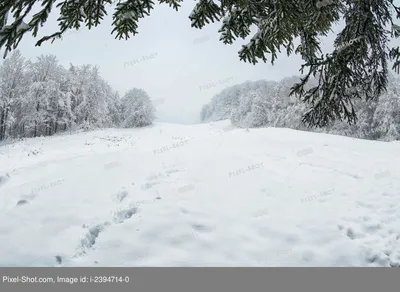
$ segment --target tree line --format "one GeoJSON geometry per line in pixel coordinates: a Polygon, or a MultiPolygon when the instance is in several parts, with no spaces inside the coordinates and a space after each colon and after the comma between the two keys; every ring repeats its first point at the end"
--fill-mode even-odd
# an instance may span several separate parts
{"type": "Polygon", "coordinates": [[[138,127],[150,125],[155,118],[155,110],[149,96],[144,90],[135,88],[131,89],[122,97],[101,77],[97,66],[87,65],[76,66],[71,64],[68,70],[60,65],[55,55],[42,55],[34,62],[25,59],[17,49],[5,60],[0,68],[0,141],[7,139],[44,136],[50,136],[60,132],[109,127],[138,127]]]}
{"type": "MultiPolygon", "coordinates": [[[[201,30],[210,23],[220,22],[220,41],[227,45],[232,44],[239,39],[247,40],[247,44],[242,46],[238,54],[241,61],[255,64],[261,61],[274,63],[280,57],[279,53],[284,52],[289,56],[295,54],[301,56],[303,63],[300,68],[302,78],[292,86],[290,93],[309,105],[309,109],[302,118],[303,123],[309,126],[324,127],[337,120],[344,120],[353,125],[358,119],[354,106],[359,100],[374,101],[387,90],[390,67],[399,74],[400,68],[400,46],[390,42],[400,36],[400,27],[395,20],[400,18],[400,6],[392,0],[373,1],[369,0],[346,1],[342,0],[256,0],[226,0],[222,1],[196,0],[195,6],[189,16],[190,26],[201,30]],[[336,24],[343,19],[344,27],[335,36],[332,51],[324,52],[322,48],[323,39],[333,31],[336,24]],[[312,79],[317,80],[313,87],[309,86],[312,79]]],[[[116,39],[127,39],[138,34],[140,20],[149,16],[157,4],[166,4],[178,11],[184,0],[104,0],[88,1],[66,0],[30,0],[12,1],[0,1],[0,50],[4,48],[4,57],[16,48],[27,33],[37,39],[36,47],[47,41],[55,41],[73,29],[77,30],[84,26],[89,30],[102,24],[108,14],[112,14],[112,33],[116,39]],[[58,20],[57,31],[39,38],[38,33],[52,14],[58,20]]]]}
{"type": "MultiPolygon", "coordinates": [[[[306,127],[302,121],[302,117],[311,109],[304,103],[290,95],[291,86],[301,78],[297,75],[277,81],[267,81],[263,80],[252,82],[247,82],[229,87],[214,96],[210,102],[203,107],[200,114],[201,121],[206,122],[228,119],[236,126],[245,128],[260,127],[281,127],[299,130],[321,132],[372,140],[382,140],[387,141],[400,140],[400,80],[397,76],[389,75],[387,91],[375,99],[368,102],[362,99],[354,101],[354,107],[358,117],[357,123],[350,125],[346,122],[338,120],[332,121],[323,127],[306,127]]],[[[310,88],[319,82],[311,79],[309,84],[310,88]]]]}

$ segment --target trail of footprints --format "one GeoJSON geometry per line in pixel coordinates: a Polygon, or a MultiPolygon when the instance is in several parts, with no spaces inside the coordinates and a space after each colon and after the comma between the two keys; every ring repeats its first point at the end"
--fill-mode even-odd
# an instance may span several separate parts
{"type": "MultiPolygon", "coordinates": [[[[90,251],[94,249],[97,241],[100,234],[113,225],[120,224],[129,219],[139,212],[138,206],[127,205],[127,206],[121,208],[120,206],[129,196],[129,192],[126,190],[122,190],[111,196],[117,206],[112,213],[114,214],[110,219],[102,223],[90,226],[83,224],[82,228],[88,229],[86,233],[80,241],[80,243],[71,258],[74,259],[87,255],[90,251]]],[[[144,191],[149,190],[156,185],[163,183],[173,183],[180,179],[172,176],[185,170],[174,168],[166,169],[163,173],[154,174],[148,177],[146,181],[141,187],[144,191]]],[[[16,208],[27,204],[38,196],[35,192],[30,192],[32,193],[22,195],[16,204],[16,208]]],[[[206,226],[198,225],[193,225],[192,227],[195,234],[206,232],[210,232],[206,226]]],[[[4,185],[10,178],[10,175],[0,176],[0,186],[4,185]]],[[[57,266],[61,266],[63,262],[63,257],[59,255],[54,256],[57,266]]],[[[161,199],[161,197],[156,197],[156,199],[161,199]]]]}
{"type": "MultiPolygon", "coordinates": [[[[89,251],[93,249],[100,234],[102,232],[109,227],[116,224],[120,224],[129,219],[138,212],[138,207],[127,207],[125,208],[118,208],[117,210],[113,211],[113,215],[110,221],[106,221],[100,224],[94,225],[96,226],[89,227],[84,224],[82,228],[88,228],[86,235],[85,235],[72,258],[82,257],[82,256],[86,255],[89,251]]],[[[112,195],[117,204],[121,204],[129,195],[128,191],[124,190],[112,195]]]]}
{"type": "MultiPolygon", "coordinates": [[[[116,224],[120,224],[129,219],[134,215],[138,213],[139,209],[138,207],[127,206],[126,208],[122,208],[118,207],[112,212],[113,214],[111,220],[90,227],[85,224],[81,227],[88,229],[84,237],[81,239],[80,244],[77,248],[75,253],[71,258],[78,258],[86,255],[95,248],[95,245],[100,234],[108,228],[116,224]]],[[[155,185],[160,183],[159,179],[170,177],[170,174],[175,173],[181,172],[183,170],[175,169],[168,169],[164,173],[154,174],[147,178],[147,182],[142,185],[142,190],[149,190],[155,185]]],[[[122,190],[112,196],[112,200],[116,202],[117,206],[124,202],[126,198],[130,197],[127,190],[122,190]]],[[[62,258],[60,255],[56,255],[55,258],[57,264],[60,265],[62,264],[62,258]]],[[[161,199],[159,196],[155,199],[161,199]]]]}

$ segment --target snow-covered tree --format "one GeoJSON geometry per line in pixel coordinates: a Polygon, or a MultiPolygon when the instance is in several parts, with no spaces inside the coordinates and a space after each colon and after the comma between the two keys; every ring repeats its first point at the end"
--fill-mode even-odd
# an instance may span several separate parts
{"type": "Polygon", "coordinates": [[[52,135],[61,131],[92,128],[120,126],[121,122],[121,100],[118,93],[100,76],[98,67],[88,65],[77,66],[71,65],[68,70],[61,66],[54,55],[42,55],[33,62],[24,60],[19,51],[14,51],[4,62],[0,69],[0,140],[10,137],[11,138],[45,136],[52,135]]]}
{"type": "Polygon", "coordinates": [[[215,121],[227,119],[231,117],[232,111],[237,109],[242,102],[243,96],[248,94],[251,90],[254,94],[260,94],[265,97],[264,93],[271,89],[276,83],[273,81],[267,81],[262,80],[254,82],[247,82],[226,88],[219,93],[214,96],[209,103],[204,106],[201,113],[201,121],[204,122],[215,121]]]}
{"type": "Polygon", "coordinates": [[[26,63],[20,52],[17,50],[8,58],[4,62],[2,66],[0,66],[0,141],[5,139],[9,134],[10,129],[15,121],[14,113],[19,102],[25,98],[27,82],[26,69],[26,63]]]}
{"type": "Polygon", "coordinates": [[[24,118],[24,128],[34,137],[42,135],[50,135],[54,133],[55,125],[57,121],[58,106],[63,100],[65,93],[61,89],[61,84],[63,76],[66,72],[58,63],[57,58],[53,55],[43,55],[38,57],[37,61],[33,63],[29,62],[29,73],[31,80],[27,97],[24,103],[27,114],[24,118]]]}
{"type": "Polygon", "coordinates": [[[236,108],[240,104],[240,99],[241,91],[246,89],[239,85],[235,86],[222,90],[218,95],[214,96],[210,103],[204,106],[201,113],[201,121],[205,122],[210,121],[215,121],[225,119],[230,117],[232,109],[236,108]]]}
{"type": "Polygon", "coordinates": [[[400,79],[391,77],[387,93],[380,97],[376,109],[374,113],[374,118],[373,125],[378,137],[382,138],[387,141],[400,140],[400,79]]]}
{"type": "Polygon", "coordinates": [[[155,118],[155,109],[148,95],[144,90],[135,88],[128,91],[124,96],[122,100],[122,126],[126,128],[138,127],[142,127],[147,126],[152,124],[155,118]]]}
{"type": "Polygon", "coordinates": [[[108,110],[111,122],[111,126],[117,126],[121,125],[122,121],[121,104],[121,98],[118,92],[116,91],[109,95],[108,102],[108,110]]]}
{"type": "MultiPolygon", "coordinates": [[[[205,122],[221,120],[229,118],[218,106],[228,103],[224,100],[235,96],[239,103],[226,108],[230,112],[230,119],[233,124],[240,127],[251,127],[270,126],[329,133],[366,139],[391,141],[400,139],[400,79],[390,76],[387,92],[378,99],[370,102],[359,100],[353,104],[359,118],[357,124],[350,125],[344,121],[335,121],[322,128],[307,128],[302,122],[302,118],[309,110],[308,106],[292,96],[289,96],[291,85],[300,77],[294,76],[285,78],[278,82],[259,81],[255,82],[248,82],[230,87],[225,89],[213,97],[211,101],[203,107],[202,117],[205,122]]],[[[309,85],[314,87],[318,80],[309,80],[309,85]]]]}
{"type": "Polygon", "coordinates": [[[110,116],[108,114],[108,109],[107,102],[108,97],[112,95],[111,88],[102,79],[99,74],[98,67],[89,67],[88,77],[87,82],[84,90],[83,101],[80,105],[81,117],[83,120],[83,124],[86,129],[89,129],[93,127],[100,127],[103,125],[107,125],[111,124],[110,116]]]}
{"type": "Polygon", "coordinates": [[[255,93],[253,92],[248,92],[248,93],[242,96],[241,97],[240,102],[238,107],[233,110],[232,110],[230,119],[231,119],[232,124],[233,124],[240,127],[252,127],[251,122],[249,116],[251,114],[252,108],[252,104],[255,93]]]}
{"type": "MultiPolygon", "coordinates": [[[[286,0],[264,1],[260,0],[220,1],[198,0],[189,18],[193,28],[202,29],[211,22],[220,21],[220,40],[225,44],[231,44],[238,39],[250,38],[248,44],[243,46],[239,53],[239,60],[255,64],[261,61],[274,63],[283,49],[288,55],[299,54],[304,62],[301,67],[301,73],[306,75],[292,88],[291,93],[310,105],[310,110],[305,113],[302,121],[308,125],[323,127],[334,121],[343,119],[350,124],[356,122],[355,101],[361,99],[367,101],[375,99],[384,93],[388,83],[389,60],[393,61],[393,68],[398,74],[400,67],[400,46],[391,46],[390,41],[400,36],[400,27],[394,20],[400,17],[400,6],[392,0],[373,1],[369,0],[348,1],[340,0],[286,0]],[[333,52],[323,52],[322,47],[323,40],[339,20],[344,20],[345,26],[335,37],[333,52]],[[311,77],[318,75],[316,86],[306,89],[311,77]]],[[[0,49],[5,48],[5,55],[17,47],[25,35],[30,33],[35,37],[57,7],[59,31],[43,37],[36,42],[39,47],[43,42],[59,38],[72,29],[79,29],[85,25],[89,30],[101,24],[109,10],[113,16],[112,31],[117,39],[125,39],[138,34],[139,21],[150,14],[156,5],[155,1],[150,0],[120,1],[116,4],[114,0],[82,1],[66,0],[56,5],[56,0],[23,0],[19,1],[1,1],[7,4],[0,5],[0,49]],[[32,17],[30,11],[36,11],[32,17]]],[[[158,0],[177,10],[181,5],[182,0],[158,0]]]]}

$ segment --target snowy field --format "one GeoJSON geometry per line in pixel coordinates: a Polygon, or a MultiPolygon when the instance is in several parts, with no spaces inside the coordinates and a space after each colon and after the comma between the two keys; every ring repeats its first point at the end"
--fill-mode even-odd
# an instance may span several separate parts
{"type": "Polygon", "coordinates": [[[187,126],[163,124],[141,129],[113,129],[47,138],[36,138],[0,147],[0,266],[385,266],[400,267],[400,142],[375,142],[330,135],[271,128],[245,130],[232,127],[228,121],[217,123],[187,126]]]}

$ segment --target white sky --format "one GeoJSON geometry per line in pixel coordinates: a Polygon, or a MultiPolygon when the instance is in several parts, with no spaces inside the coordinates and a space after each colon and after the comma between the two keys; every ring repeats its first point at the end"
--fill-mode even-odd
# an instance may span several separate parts
{"type": "MultiPolygon", "coordinates": [[[[24,57],[33,60],[41,54],[55,54],[61,64],[68,68],[70,63],[75,65],[84,64],[98,65],[102,76],[111,86],[122,94],[133,87],[142,88],[154,99],[165,99],[164,104],[158,105],[158,121],[187,124],[199,122],[200,108],[225,87],[251,80],[278,80],[284,77],[298,74],[302,61],[299,56],[288,57],[283,53],[273,67],[270,63],[261,63],[254,65],[240,61],[237,53],[246,41],[239,40],[232,45],[225,45],[219,41],[218,31],[220,23],[209,24],[202,31],[191,27],[188,17],[194,6],[194,1],[185,1],[178,13],[165,4],[157,4],[151,15],[139,22],[139,34],[127,40],[116,40],[111,34],[112,12],[110,7],[109,14],[99,26],[90,30],[84,28],[79,31],[71,31],[61,40],[43,43],[41,47],[34,47],[35,40],[27,34],[18,46],[24,57]],[[143,57],[154,55],[152,59],[135,62],[143,57]],[[209,86],[212,82],[223,83],[215,86],[209,86]],[[126,64],[132,61],[132,65],[126,64]]],[[[50,19],[39,32],[40,37],[57,31],[56,20],[58,11],[54,10],[50,19]]],[[[324,41],[324,48],[330,51],[333,39],[333,35],[324,41]]]]}

